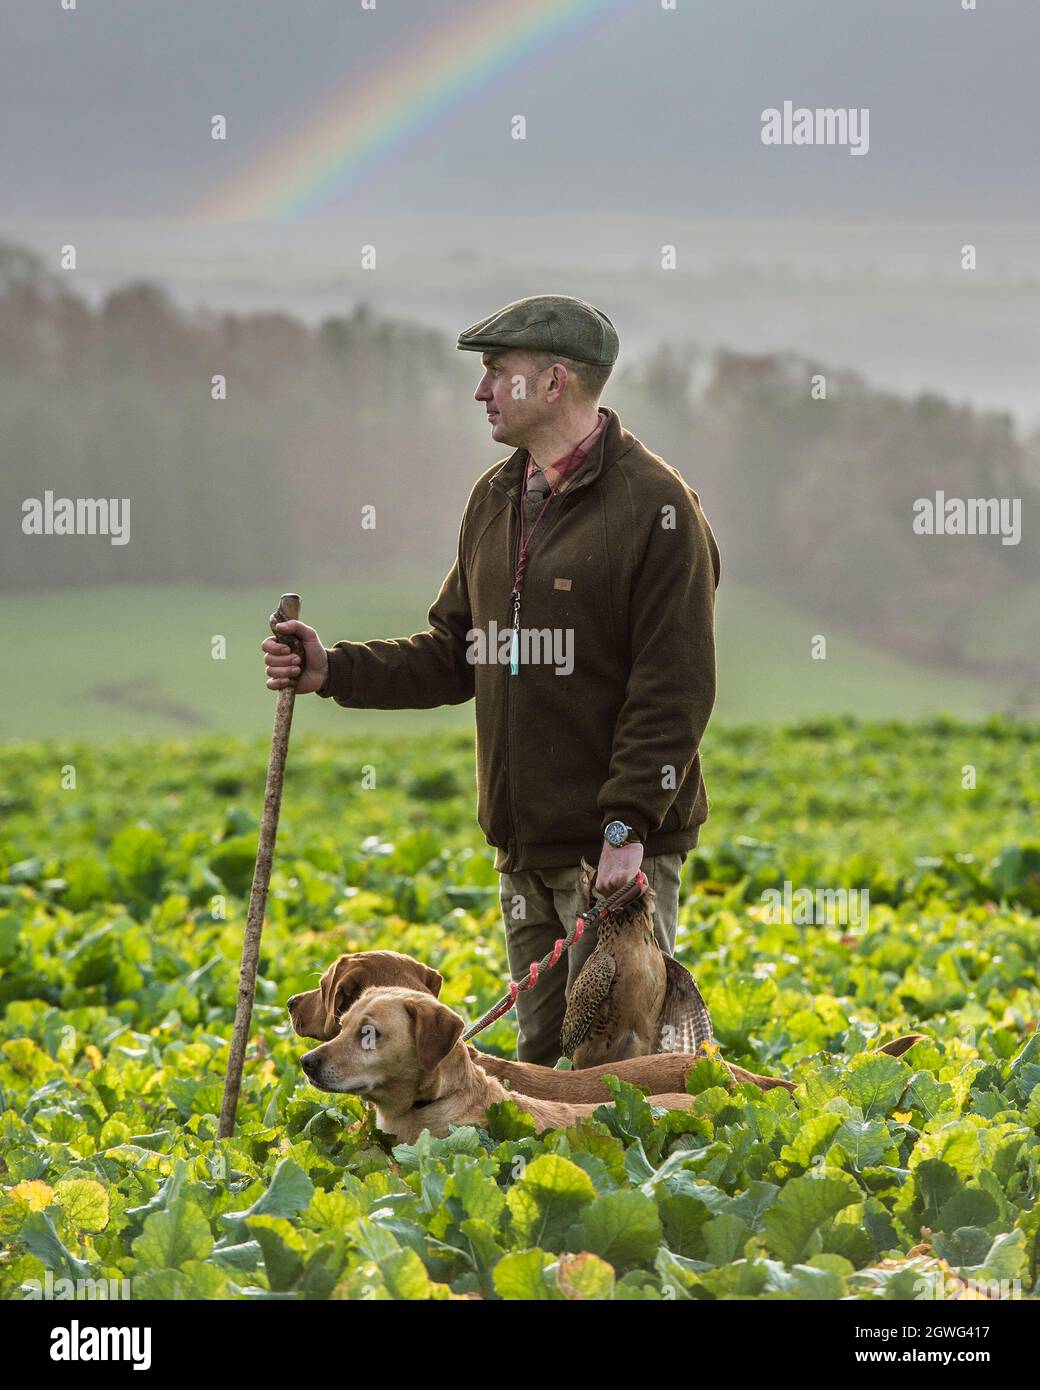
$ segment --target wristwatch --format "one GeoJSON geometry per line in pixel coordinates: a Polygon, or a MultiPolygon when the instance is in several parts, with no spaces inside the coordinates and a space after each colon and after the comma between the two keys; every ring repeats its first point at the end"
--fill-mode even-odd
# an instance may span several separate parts
{"type": "Polygon", "coordinates": [[[614,820],[607,824],[604,830],[604,839],[613,847],[617,848],[629,843],[638,842],[638,837],[632,827],[619,820],[614,820]]]}

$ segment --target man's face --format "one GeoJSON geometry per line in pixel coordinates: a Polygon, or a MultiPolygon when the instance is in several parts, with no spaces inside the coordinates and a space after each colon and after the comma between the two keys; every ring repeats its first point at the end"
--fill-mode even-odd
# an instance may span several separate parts
{"type": "Polygon", "coordinates": [[[546,412],[546,389],[552,381],[551,365],[540,372],[528,353],[514,349],[510,350],[491,350],[482,354],[484,373],[475,393],[475,399],[485,405],[492,437],[498,442],[518,447],[526,445],[532,426],[542,422],[546,412]],[[527,392],[514,400],[514,390],[527,392]]]}

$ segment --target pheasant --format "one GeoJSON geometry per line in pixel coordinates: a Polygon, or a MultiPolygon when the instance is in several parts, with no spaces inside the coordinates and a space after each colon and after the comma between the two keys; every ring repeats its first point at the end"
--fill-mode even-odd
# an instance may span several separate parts
{"type": "MultiPolygon", "coordinates": [[[[653,931],[653,890],[648,886],[640,897],[612,912],[598,924],[596,944],[570,990],[561,1036],[561,1049],[576,1069],[667,1051],[696,1052],[704,1042],[714,1041],[709,1013],[691,975],[676,960],[662,952],[653,931]]],[[[595,869],[582,858],[578,887],[587,907],[591,905],[595,869]]]]}

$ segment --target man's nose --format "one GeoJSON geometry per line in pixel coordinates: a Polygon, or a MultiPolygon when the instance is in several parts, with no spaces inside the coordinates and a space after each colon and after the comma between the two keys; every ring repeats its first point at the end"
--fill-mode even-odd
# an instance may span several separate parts
{"type": "Polygon", "coordinates": [[[488,400],[492,398],[492,394],[487,384],[486,378],[482,378],[481,382],[479,383],[475,393],[475,400],[480,401],[488,400]]]}

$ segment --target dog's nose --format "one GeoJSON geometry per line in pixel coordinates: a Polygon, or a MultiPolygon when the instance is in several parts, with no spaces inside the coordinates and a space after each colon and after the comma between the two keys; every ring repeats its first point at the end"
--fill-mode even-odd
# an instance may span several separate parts
{"type": "Polygon", "coordinates": [[[320,1065],[320,1060],[315,1052],[310,1052],[301,1057],[301,1064],[305,1072],[309,1077],[314,1075],[317,1071],[320,1065]]]}
{"type": "Polygon", "coordinates": [[[291,1011],[298,1001],[299,997],[298,995],[293,995],[287,1002],[287,1008],[291,1011]]]}

